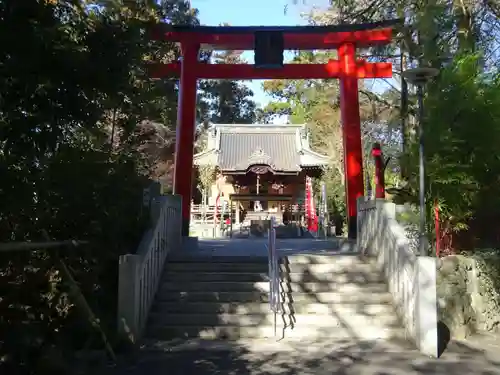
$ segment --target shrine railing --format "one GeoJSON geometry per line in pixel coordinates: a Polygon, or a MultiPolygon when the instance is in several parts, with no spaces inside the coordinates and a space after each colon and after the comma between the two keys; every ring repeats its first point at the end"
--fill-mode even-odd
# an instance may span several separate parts
{"type": "Polygon", "coordinates": [[[145,327],[146,321],[158,287],[168,253],[179,247],[181,243],[181,197],[176,195],[160,196],[152,200],[151,207],[152,227],[146,231],[136,254],[128,254],[120,256],[119,263],[118,310],[118,328],[119,334],[134,343],[140,338],[145,327]]]}

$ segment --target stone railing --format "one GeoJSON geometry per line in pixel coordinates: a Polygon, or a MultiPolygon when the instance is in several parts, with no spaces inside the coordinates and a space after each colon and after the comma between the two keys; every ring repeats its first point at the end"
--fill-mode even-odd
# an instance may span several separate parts
{"type": "Polygon", "coordinates": [[[360,197],[358,201],[357,245],[359,250],[364,254],[374,258],[378,266],[383,273],[393,298],[393,302],[404,326],[407,338],[415,342],[420,351],[424,354],[434,357],[438,357],[437,312],[436,281],[437,277],[437,263],[435,258],[424,256],[416,256],[411,249],[403,227],[396,221],[396,205],[382,199],[370,200],[360,197]]]}
{"type": "Polygon", "coordinates": [[[136,254],[128,254],[120,256],[119,263],[118,308],[118,330],[120,335],[134,343],[141,337],[150,309],[155,297],[163,271],[166,258],[168,253],[178,248],[181,244],[181,196],[169,195],[171,196],[157,196],[151,203],[152,228],[146,231],[136,254]]]}

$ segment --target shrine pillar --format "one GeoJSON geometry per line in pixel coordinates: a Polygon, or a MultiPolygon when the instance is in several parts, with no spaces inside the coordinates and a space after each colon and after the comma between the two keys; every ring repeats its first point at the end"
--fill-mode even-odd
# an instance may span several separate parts
{"type": "Polygon", "coordinates": [[[346,43],[339,46],[338,51],[338,56],[340,63],[340,67],[342,74],[340,80],[340,92],[341,114],[343,137],[344,152],[346,199],[348,226],[348,237],[353,239],[356,238],[357,214],[357,198],[364,195],[363,169],[362,164],[362,146],[360,124],[358,84],[356,57],[356,46],[352,43],[346,43]]]}
{"type": "Polygon", "coordinates": [[[175,162],[173,185],[173,192],[182,196],[182,236],[189,236],[190,214],[190,205],[192,192],[194,143],[195,139],[196,105],[197,84],[196,67],[198,62],[199,48],[199,44],[193,43],[181,43],[182,58],[178,98],[178,109],[176,133],[175,162]]]}

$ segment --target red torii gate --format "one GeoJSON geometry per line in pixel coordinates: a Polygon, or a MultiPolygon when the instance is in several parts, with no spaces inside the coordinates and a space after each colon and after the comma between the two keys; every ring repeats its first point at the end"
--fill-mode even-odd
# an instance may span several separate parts
{"type": "Polygon", "coordinates": [[[392,27],[402,21],[391,20],[376,23],[353,25],[321,26],[245,27],[217,26],[175,26],[162,24],[154,29],[154,39],[180,43],[183,61],[166,64],[156,64],[152,66],[151,78],[180,77],[174,180],[174,193],[182,195],[183,236],[189,236],[190,207],[192,188],[192,173],[195,131],[195,110],[198,79],[239,79],[243,80],[260,79],[340,79],[341,113],[343,132],[349,238],[356,238],[357,197],[364,195],[364,188],[358,90],[358,79],[373,78],[392,78],[392,64],[383,62],[371,63],[356,58],[356,48],[389,44],[392,38],[392,27]],[[243,64],[209,64],[199,61],[199,48],[217,50],[255,50],[255,65],[243,64]],[[326,50],[338,49],[338,60],[331,60],[325,64],[283,64],[283,50],[326,50]]]}

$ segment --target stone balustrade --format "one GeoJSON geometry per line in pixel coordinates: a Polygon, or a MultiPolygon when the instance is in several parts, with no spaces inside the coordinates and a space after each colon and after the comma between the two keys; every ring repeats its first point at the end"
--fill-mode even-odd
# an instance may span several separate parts
{"type": "Polygon", "coordinates": [[[395,306],[404,326],[407,338],[415,342],[420,351],[424,354],[434,357],[438,357],[438,325],[436,287],[437,273],[437,265],[436,258],[425,256],[418,256],[412,251],[404,229],[396,220],[396,205],[383,199],[367,200],[363,197],[358,199],[357,246],[361,252],[374,260],[384,275],[395,306]]]}
{"type": "Polygon", "coordinates": [[[118,330],[120,335],[134,343],[140,338],[145,326],[149,312],[159,285],[167,255],[181,246],[181,197],[173,194],[168,196],[156,196],[151,203],[152,227],[146,231],[136,254],[128,254],[120,256],[119,263],[118,310],[118,330]]]}

